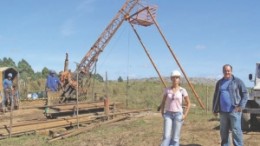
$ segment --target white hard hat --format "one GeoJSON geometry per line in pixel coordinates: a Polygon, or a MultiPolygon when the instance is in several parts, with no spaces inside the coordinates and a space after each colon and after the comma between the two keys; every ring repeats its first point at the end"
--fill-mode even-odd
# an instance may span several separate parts
{"type": "Polygon", "coordinates": [[[8,73],[8,77],[12,77],[12,73],[8,73]]]}
{"type": "Polygon", "coordinates": [[[171,72],[171,77],[175,76],[179,76],[180,78],[181,74],[178,70],[175,70],[171,72]]]}

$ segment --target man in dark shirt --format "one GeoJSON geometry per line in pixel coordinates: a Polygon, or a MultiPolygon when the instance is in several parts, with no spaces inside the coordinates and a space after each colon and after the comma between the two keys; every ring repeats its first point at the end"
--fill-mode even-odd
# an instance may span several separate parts
{"type": "Polygon", "coordinates": [[[11,101],[12,103],[13,101],[12,93],[13,89],[12,85],[13,87],[12,77],[12,73],[8,73],[7,78],[6,77],[3,81],[4,94],[2,102],[2,106],[3,112],[7,111],[6,105],[11,105],[11,101]]]}
{"type": "Polygon", "coordinates": [[[46,86],[46,91],[48,91],[57,92],[59,88],[59,85],[61,85],[61,83],[58,77],[56,76],[55,71],[51,70],[48,76],[47,75],[46,86]]]}

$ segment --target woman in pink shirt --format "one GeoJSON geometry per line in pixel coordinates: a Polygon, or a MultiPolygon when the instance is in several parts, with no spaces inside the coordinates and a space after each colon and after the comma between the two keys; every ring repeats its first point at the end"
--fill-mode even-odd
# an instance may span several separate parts
{"type": "Polygon", "coordinates": [[[169,87],[165,88],[162,102],[161,107],[161,112],[164,119],[164,129],[163,140],[161,146],[179,146],[179,142],[181,129],[183,122],[187,115],[189,111],[190,107],[190,100],[187,92],[186,89],[180,86],[180,79],[181,75],[179,71],[176,70],[171,73],[171,77],[172,85],[169,87]],[[185,111],[183,111],[183,103],[182,105],[183,100],[184,99],[186,107],[185,111]]]}

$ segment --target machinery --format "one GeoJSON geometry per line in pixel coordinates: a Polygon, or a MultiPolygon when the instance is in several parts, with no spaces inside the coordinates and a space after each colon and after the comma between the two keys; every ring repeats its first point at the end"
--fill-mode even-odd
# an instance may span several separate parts
{"type": "Polygon", "coordinates": [[[68,70],[69,58],[67,53],[64,65],[64,70],[60,74],[60,80],[62,84],[62,91],[56,92],[48,92],[47,95],[48,98],[46,102],[46,109],[45,113],[49,113],[49,107],[53,105],[65,102],[70,100],[74,100],[80,98],[80,101],[83,101],[87,94],[96,65],[99,56],[111,39],[116,32],[120,27],[124,21],[128,21],[130,23],[136,24],[144,26],[149,26],[153,24],[153,18],[155,14],[156,7],[152,6],[148,6],[141,1],[143,0],[126,0],[126,1],[118,12],[109,24],[101,34],[100,36],[90,49],[78,64],[76,69],[74,72],[69,69],[68,70]]]}
{"type": "Polygon", "coordinates": [[[75,90],[78,89],[77,95],[79,96],[87,93],[88,88],[90,84],[90,80],[92,75],[95,70],[95,67],[98,60],[99,55],[103,52],[106,46],[109,42],[113,36],[120,27],[124,21],[128,21],[145,51],[146,55],[147,55],[164,85],[166,88],[166,85],[161,76],[150,56],[139,35],[133,25],[138,25],[146,27],[155,24],[165,43],[173,57],[183,74],[202,108],[205,109],[205,107],[189,81],[175,54],[173,52],[170,46],[166,40],[155,19],[156,9],[157,11],[157,6],[148,5],[141,0],[127,0],[122,7],[115,16],[109,24],[101,34],[100,36],[87,53],[78,64],[76,69],[73,73],[67,68],[68,60],[67,54],[66,57],[64,70],[61,74],[61,80],[63,83],[63,91],[62,95],[63,99],[70,98],[74,96],[75,98],[75,90]]]}
{"type": "Polygon", "coordinates": [[[90,83],[91,76],[92,76],[95,69],[95,64],[97,63],[100,53],[104,51],[104,49],[111,39],[116,32],[124,21],[128,21],[131,23],[146,26],[153,25],[152,18],[155,13],[156,7],[147,6],[140,0],[126,0],[126,1],[120,10],[101,34],[100,36],[80,62],[77,66],[76,71],[72,72],[68,69],[68,56],[66,53],[65,65],[64,70],[61,74],[61,82],[63,83],[64,91],[62,94],[63,99],[70,98],[74,95],[75,97],[75,89],[78,88],[79,94],[87,94],[87,87],[90,83]],[[145,12],[146,9],[150,10],[152,15],[150,16],[147,11],[145,12]],[[79,84],[76,83],[78,79],[79,84]]]}
{"type": "Polygon", "coordinates": [[[254,82],[254,86],[250,89],[248,103],[247,101],[246,107],[243,111],[242,120],[242,128],[243,130],[247,130],[259,128],[259,123],[258,118],[260,114],[260,63],[256,63],[256,69],[254,78],[252,74],[249,74],[249,80],[254,82]]]}

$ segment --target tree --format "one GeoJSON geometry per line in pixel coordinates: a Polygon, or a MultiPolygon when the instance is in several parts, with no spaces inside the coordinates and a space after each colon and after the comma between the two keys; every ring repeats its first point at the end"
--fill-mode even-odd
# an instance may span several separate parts
{"type": "Polygon", "coordinates": [[[95,79],[101,82],[104,82],[103,77],[99,74],[94,74],[93,78],[94,76],[94,80],[95,79]]]}
{"type": "Polygon", "coordinates": [[[49,69],[46,67],[45,66],[42,70],[42,73],[43,77],[47,77],[49,73],[49,69]]]}
{"type": "Polygon", "coordinates": [[[41,72],[37,72],[34,74],[34,78],[37,79],[43,78],[43,76],[41,72]]]}
{"type": "Polygon", "coordinates": [[[31,66],[30,64],[29,66],[29,63],[23,59],[22,60],[18,62],[18,71],[20,72],[20,76],[21,78],[26,80],[28,78],[34,78],[34,72],[31,66]]]}
{"type": "Polygon", "coordinates": [[[10,58],[8,58],[4,57],[2,61],[0,58],[0,67],[12,67],[16,68],[16,65],[14,61],[10,58]]]}
{"type": "Polygon", "coordinates": [[[121,76],[119,76],[118,81],[119,82],[123,82],[123,80],[121,76]]]}

